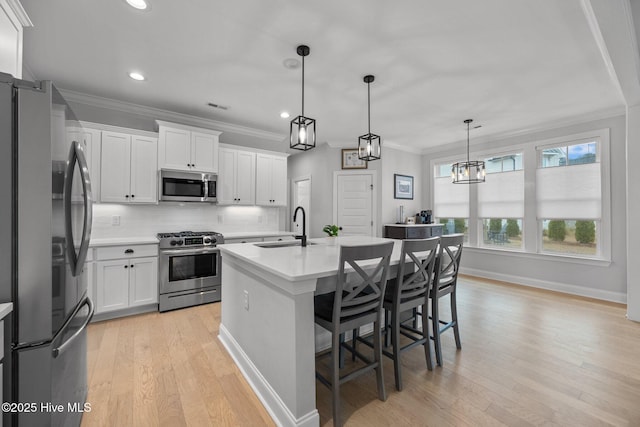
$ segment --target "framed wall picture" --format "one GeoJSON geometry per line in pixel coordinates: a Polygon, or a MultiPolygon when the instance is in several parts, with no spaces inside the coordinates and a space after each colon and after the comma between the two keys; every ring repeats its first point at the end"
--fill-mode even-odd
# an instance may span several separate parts
{"type": "Polygon", "coordinates": [[[342,169],[367,169],[368,165],[366,160],[361,160],[358,156],[358,149],[342,149],[342,169]]]}
{"type": "Polygon", "coordinates": [[[414,196],[413,181],[414,180],[413,176],[394,174],[394,199],[408,199],[413,200],[414,196]]]}

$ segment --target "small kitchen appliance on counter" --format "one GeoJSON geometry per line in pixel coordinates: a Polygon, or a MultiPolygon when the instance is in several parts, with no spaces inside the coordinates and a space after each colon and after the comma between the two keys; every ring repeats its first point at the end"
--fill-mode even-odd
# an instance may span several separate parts
{"type": "Polygon", "coordinates": [[[432,222],[432,211],[430,210],[423,210],[419,212],[421,213],[416,214],[415,219],[415,223],[418,224],[431,224],[432,222]]]}
{"type": "Polygon", "coordinates": [[[185,231],[177,233],[161,233],[157,234],[159,241],[159,312],[219,301],[221,297],[221,264],[220,249],[216,246],[225,242],[222,234],[210,231],[200,232],[185,231]]]}

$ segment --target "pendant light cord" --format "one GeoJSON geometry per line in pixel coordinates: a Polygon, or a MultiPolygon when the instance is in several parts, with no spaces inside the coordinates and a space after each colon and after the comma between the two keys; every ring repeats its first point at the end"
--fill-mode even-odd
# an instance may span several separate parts
{"type": "Polygon", "coordinates": [[[370,83],[367,83],[368,91],[368,130],[369,134],[371,134],[370,125],[370,83]]]}
{"type": "Polygon", "coordinates": [[[300,115],[304,116],[304,54],[302,57],[302,106],[301,111],[302,109],[302,114],[300,115]]]}
{"type": "Polygon", "coordinates": [[[469,166],[470,159],[469,142],[469,135],[470,129],[469,131],[470,126],[470,122],[468,122],[467,125],[467,163],[469,166]]]}

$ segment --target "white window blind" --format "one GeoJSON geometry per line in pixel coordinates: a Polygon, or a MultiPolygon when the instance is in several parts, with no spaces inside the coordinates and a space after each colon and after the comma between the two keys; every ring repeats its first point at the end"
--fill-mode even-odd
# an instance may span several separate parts
{"type": "Polygon", "coordinates": [[[601,175],[600,162],[580,165],[542,168],[537,169],[536,178],[537,215],[539,219],[584,219],[596,220],[601,218],[601,175]]]}
{"type": "Polygon", "coordinates": [[[469,185],[463,184],[452,184],[450,176],[435,178],[434,191],[434,216],[438,218],[469,218],[469,185]]]}
{"type": "Polygon", "coordinates": [[[478,185],[478,218],[524,218],[524,170],[513,171],[487,174],[485,183],[478,185]]]}

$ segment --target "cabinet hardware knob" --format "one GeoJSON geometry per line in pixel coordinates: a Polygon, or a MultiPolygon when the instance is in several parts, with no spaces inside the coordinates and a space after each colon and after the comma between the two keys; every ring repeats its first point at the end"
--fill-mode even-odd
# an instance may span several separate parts
{"type": "Polygon", "coordinates": [[[131,268],[134,268],[134,265],[130,265],[131,268]]]}
{"type": "Polygon", "coordinates": [[[125,265],[124,268],[127,269],[128,267],[128,265],[125,265]]]}
{"type": "Polygon", "coordinates": [[[129,195],[125,195],[125,198],[129,198],[129,195]]]}
{"type": "Polygon", "coordinates": [[[125,254],[129,254],[134,253],[134,250],[132,249],[126,249],[125,252],[125,254]]]}
{"type": "Polygon", "coordinates": [[[134,198],[136,196],[132,194],[131,197],[134,198]]]}

